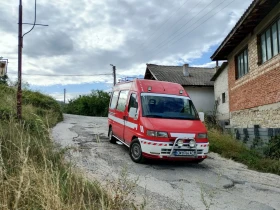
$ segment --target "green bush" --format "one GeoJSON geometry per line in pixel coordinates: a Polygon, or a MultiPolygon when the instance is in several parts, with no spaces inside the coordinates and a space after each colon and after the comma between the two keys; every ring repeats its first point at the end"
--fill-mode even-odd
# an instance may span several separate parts
{"type": "Polygon", "coordinates": [[[272,137],[267,147],[265,148],[264,153],[266,156],[267,157],[274,159],[276,159],[280,160],[280,136],[274,136],[276,137],[272,137]]]}
{"type": "Polygon", "coordinates": [[[91,116],[108,116],[108,108],[110,99],[110,95],[106,92],[99,90],[95,91],[92,91],[92,93],[88,95],[80,96],[77,98],[69,101],[69,103],[64,106],[64,112],[70,114],[82,115],[91,116]]]}

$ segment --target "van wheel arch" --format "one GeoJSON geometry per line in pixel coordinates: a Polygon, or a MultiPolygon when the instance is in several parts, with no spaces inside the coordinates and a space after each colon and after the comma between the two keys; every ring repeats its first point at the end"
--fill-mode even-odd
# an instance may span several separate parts
{"type": "Polygon", "coordinates": [[[116,144],[116,139],[113,135],[113,132],[112,127],[110,124],[108,131],[108,136],[110,143],[116,144]]]}
{"type": "Polygon", "coordinates": [[[134,138],[131,143],[130,146],[129,150],[129,154],[132,160],[133,161],[137,163],[143,163],[145,162],[145,158],[143,156],[140,142],[139,142],[138,138],[134,138]]]}

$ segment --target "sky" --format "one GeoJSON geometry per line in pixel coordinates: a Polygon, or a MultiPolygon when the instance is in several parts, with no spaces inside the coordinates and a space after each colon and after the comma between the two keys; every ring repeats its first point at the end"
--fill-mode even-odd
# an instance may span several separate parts
{"type": "MultiPolygon", "coordinates": [[[[218,47],[251,3],[251,0],[134,0],[37,0],[36,23],[50,25],[46,27],[37,26],[23,38],[23,86],[52,96],[58,100],[63,100],[64,89],[66,89],[66,101],[95,90],[110,91],[113,85],[112,64],[116,66],[117,78],[134,77],[142,78],[145,73],[147,63],[162,65],[182,65],[187,62],[190,66],[211,67],[216,63],[211,61],[210,57],[218,47]]],[[[13,82],[17,80],[18,48],[18,10],[19,0],[10,1],[0,0],[0,57],[8,59],[8,78],[13,82]]],[[[33,23],[35,14],[34,10],[35,0],[22,0],[23,8],[23,23],[33,23]]],[[[32,26],[23,24],[23,33],[29,31],[32,26]]]]}

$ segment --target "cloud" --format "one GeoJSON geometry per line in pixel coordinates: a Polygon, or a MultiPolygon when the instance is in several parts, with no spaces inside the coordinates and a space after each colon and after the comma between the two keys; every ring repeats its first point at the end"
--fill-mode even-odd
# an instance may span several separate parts
{"type": "MultiPolygon", "coordinates": [[[[57,75],[74,74],[92,75],[97,74],[112,73],[112,68],[109,64],[114,64],[117,68],[118,77],[144,74],[146,67],[145,63],[154,63],[164,65],[180,65],[186,62],[190,63],[195,59],[199,59],[214,46],[220,43],[238,20],[252,0],[236,0],[230,5],[231,1],[219,0],[214,1],[210,0],[199,1],[193,0],[182,0],[178,1],[168,0],[149,0],[145,1],[131,0],[97,0],[93,1],[83,0],[78,2],[73,0],[39,0],[37,4],[37,23],[49,24],[48,28],[36,26],[34,30],[24,37],[23,56],[23,73],[34,74],[53,74],[57,75]]],[[[0,42],[0,56],[10,59],[8,73],[16,73],[17,67],[17,36],[18,2],[14,1],[1,2],[0,15],[0,31],[1,35],[0,42]]],[[[78,84],[100,82],[109,82],[113,80],[111,76],[69,77],[55,77],[29,76],[25,75],[24,80],[33,85],[78,84]]],[[[34,0],[25,0],[23,4],[24,22],[34,22],[34,0]]],[[[23,29],[25,33],[32,26],[24,25],[23,29]]],[[[17,75],[11,74],[10,79],[17,75]]]]}

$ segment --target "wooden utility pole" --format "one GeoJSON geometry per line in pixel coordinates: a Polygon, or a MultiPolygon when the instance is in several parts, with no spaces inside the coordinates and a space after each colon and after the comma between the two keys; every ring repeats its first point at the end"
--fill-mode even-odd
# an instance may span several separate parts
{"type": "Polygon", "coordinates": [[[66,102],[66,89],[64,89],[64,105],[66,102]]]}
{"type": "Polygon", "coordinates": [[[40,24],[36,24],[36,0],[35,1],[35,12],[34,23],[22,23],[22,0],[19,0],[19,12],[18,31],[18,80],[17,103],[17,117],[18,119],[22,119],[22,55],[23,41],[23,37],[27,34],[33,30],[36,25],[44,26],[48,26],[49,25],[40,24]],[[22,26],[23,24],[32,25],[32,28],[27,32],[22,35],[22,26]]]}
{"type": "Polygon", "coordinates": [[[21,87],[22,83],[21,84],[22,78],[22,39],[23,41],[22,32],[22,0],[19,0],[19,14],[18,31],[18,81],[17,102],[17,118],[20,119],[22,118],[22,91],[21,87]]]}
{"type": "Polygon", "coordinates": [[[113,75],[114,81],[113,79],[113,84],[116,85],[116,66],[113,65],[113,64],[109,64],[112,66],[113,70],[113,75]]]}

